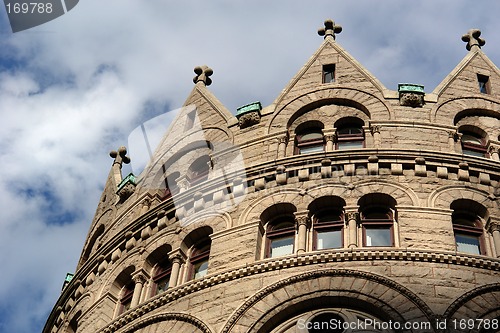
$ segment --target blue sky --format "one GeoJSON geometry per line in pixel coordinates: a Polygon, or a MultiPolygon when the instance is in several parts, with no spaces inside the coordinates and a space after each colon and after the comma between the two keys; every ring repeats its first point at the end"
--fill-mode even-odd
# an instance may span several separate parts
{"type": "Polygon", "coordinates": [[[323,41],[316,32],[326,18],[331,18],[344,27],[336,40],[388,88],[395,90],[398,83],[407,82],[425,85],[425,90],[430,93],[466,54],[465,45],[459,38],[471,28],[480,28],[486,41],[483,50],[496,64],[500,64],[500,2],[495,0],[470,1],[448,0],[399,1],[347,0],[306,2],[301,0],[245,1],[193,1],[83,0],[69,13],[42,26],[14,34],[9,29],[5,9],[0,10],[0,160],[3,164],[0,185],[0,332],[32,333],[41,331],[48,315],[58,296],[66,273],[74,271],[103,186],[112,162],[108,152],[127,143],[128,134],[142,122],[167,110],[180,107],[192,88],[193,67],[206,64],[214,69],[212,92],[234,113],[237,107],[258,100],[264,105],[270,104],[323,41]]]}

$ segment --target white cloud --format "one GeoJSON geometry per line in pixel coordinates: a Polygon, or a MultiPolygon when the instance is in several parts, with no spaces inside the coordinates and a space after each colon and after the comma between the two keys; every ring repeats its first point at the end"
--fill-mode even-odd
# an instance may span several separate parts
{"type": "Polygon", "coordinates": [[[471,8],[470,1],[422,1],[411,3],[397,0],[375,1],[317,1],[313,4],[303,1],[191,1],[185,4],[175,1],[108,0],[104,1],[82,1],[69,13],[45,25],[17,34],[1,31],[0,54],[0,91],[0,110],[2,117],[0,136],[0,159],[3,165],[0,180],[0,264],[3,269],[0,287],[0,331],[26,333],[39,331],[58,295],[65,273],[75,267],[103,185],[112,162],[106,153],[125,143],[129,133],[147,115],[158,115],[166,105],[173,109],[181,106],[192,88],[193,67],[207,63],[214,70],[212,92],[234,112],[238,106],[257,100],[269,105],[323,41],[315,32],[329,16],[345,28],[336,40],[373,73],[390,89],[396,89],[397,83],[407,81],[426,85],[426,91],[431,91],[467,53],[459,37],[471,27],[480,27],[487,42],[483,49],[494,62],[500,64],[500,23],[496,17],[500,7],[498,1],[480,1],[471,8]]]}

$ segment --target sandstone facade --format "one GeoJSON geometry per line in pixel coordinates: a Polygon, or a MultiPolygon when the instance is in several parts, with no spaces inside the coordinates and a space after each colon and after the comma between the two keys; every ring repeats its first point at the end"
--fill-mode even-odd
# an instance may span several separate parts
{"type": "Polygon", "coordinates": [[[112,153],[114,161],[73,280],[65,287],[45,326],[44,333],[142,332],[261,332],[321,332],[310,325],[326,320],[347,323],[358,320],[405,323],[431,323],[427,326],[397,327],[353,327],[323,332],[434,332],[445,331],[495,332],[500,330],[500,156],[500,72],[480,48],[484,43],[475,29],[463,37],[469,51],[455,69],[429,94],[420,85],[402,84],[397,92],[387,89],[334,40],[341,28],[328,20],[320,32],[325,41],[270,106],[261,107],[259,102],[244,106],[235,117],[209,91],[211,68],[196,67],[195,87],[187,99],[184,110],[158,151],[148,174],[122,179],[121,166],[129,161],[124,148],[112,153]],[[464,319],[473,319],[474,325],[463,328],[464,319]]]}

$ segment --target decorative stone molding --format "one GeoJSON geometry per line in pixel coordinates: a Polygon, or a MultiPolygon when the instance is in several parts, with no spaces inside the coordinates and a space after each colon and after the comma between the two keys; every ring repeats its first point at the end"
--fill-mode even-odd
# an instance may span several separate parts
{"type": "Polygon", "coordinates": [[[400,105],[405,106],[409,106],[414,108],[417,107],[421,107],[425,104],[424,99],[425,94],[424,91],[424,86],[420,85],[412,84],[399,84],[398,87],[399,97],[400,101],[400,105]]]}
{"type": "Polygon", "coordinates": [[[136,179],[134,175],[130,174],[122,180],[118,186],[117,190],[116,194],[117,193],[120,199],[121,204],[122,203],[126,200],[134,193],[136,186],[136,179]]]}
{"type": "Polygon", "coordinates": [[[469,51],[479,49],[483,46],[485,45],[485,40],[482,38],[480,38],[481,32],[479,29],[470,29],[467,33],[462,36],[462,41],[466,42],[466,49],[469,51]]]}
{"type": "Polygon", "coordinates": [[[193,82],[196,84],[200,82],[201,83],[206,86],[207,86],[211,85],[212,81],[210,77],[213,73],[212,69],[205,65],[201,66],[194,67],[194,71],[196,75],[193,79],[193,82]]]}
{"type": "Polygon", "coordinates": [[[261,118],[258,112],[250,112],[243,115],[238,119],[239,127],[242,129],[259,123],[261,118]]]}
{"type": "Polygon", "coordinates": [[[237,109],[236,117],[238,121],[240,129],[242,129],[260,123],[261,115],[260,110],[261,112],[262,107],[260,102],[255,102],[242,106],[237,109]]]}
{"type": "Polygon", "coordinates": [[[357,212],[346,212],[344,215],[346,223],[347,222],[350,222],[348,221],[353,220],[359,223],[359,213],[357,212]]]}
{"type": "MultiPolygon", "coordinates": [[[[161,314],[152,316],[142,320],[129,326],[124,329],[124,333],[131,333],[136,332],[141,329],[157,323],[168,321],[175,321],[188,323],[193,326],[200,330],[200,332],[207,333],[211,333],[213,332],[204,322],[197,318],[191,315],[183,313],[169,313],[165,314],[161,314]]],[[[119,328],[119,327],[112,327],[110,330],[102,332],[108,332],[110,333],[119,328]]]]}
{"type": "Polygon", "coordinates": [[[372,135],[375,135],[375,133],[379,133],[380,135],[380,126],[378,125],[370,125],[370,131],[372,135]]]}
{"type": "Polygon", "coordinates": [[[455,313],[464,305],[468,302],[476,297],[486,294],[491,293],[500,292],[500,283],[492,283],[494,284],[489,284],[477,287],[469,291],[462,295],[453,302],[446,310],[443,315],[443,317],[448,319],[452,318],[455,313]]]}
{"type": "Polygon", "coordinates": [[[329,37],[333,38],[334,41],[335,39],[335,34],[338,34],[342,32],[342,28],[340,25],[336,25],[334,21],[330,19],[326,19],[324,23],[324,28],[319,28],[318,31],[318,35],[323,36],[324,36],[324,40],[325,39],[329,37]]]}

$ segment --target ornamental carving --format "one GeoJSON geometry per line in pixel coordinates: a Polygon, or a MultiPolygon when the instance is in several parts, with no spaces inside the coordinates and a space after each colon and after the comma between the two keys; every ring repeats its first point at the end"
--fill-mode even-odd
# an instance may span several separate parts
{"type": "Polygon", "coordinates": [[[404,106],[417,107],[422,107],[424,104],[424,95],[422,94],[411,92],[400,92],[400,105],[404,106]]]}
{"type": "Polygon", "coordinates": [[[244,114],[239,117],[239,125],[240,129],[246,128],[259,123],[260,121],[260,117],[259,113],[255,111],[256,112],[249,112],[244,114]]]}
{"type": "Polygon", "coordinates": [[[117,194],[118,194],[120,198],[120,202],[124,202],[125,201],[134,193],[136,186],[136,185],[132,183],[129,183],[127,184],[118,190],[117,194]]]}

